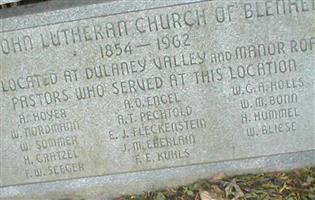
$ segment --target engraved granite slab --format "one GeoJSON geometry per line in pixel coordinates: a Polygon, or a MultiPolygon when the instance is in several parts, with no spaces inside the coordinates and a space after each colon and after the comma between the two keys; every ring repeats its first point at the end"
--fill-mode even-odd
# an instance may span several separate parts
{"type": "Polygon", "coordinates": [[[315,0],[280,1],[244,0],[221,1],[199,0],[153,1],[96,1],[88,5],[79,3],[59,9],[53,6],[43,9],[30,8],[0,11],[0,166],[0,199],[35,199],[63,198],[69,195],[91,199],[111,198],[119,195],[187,183],[210,176],[221,171],[232,174],[293,168],[315,164],[315,91],[314,87],[315,45],[315,0]]]}

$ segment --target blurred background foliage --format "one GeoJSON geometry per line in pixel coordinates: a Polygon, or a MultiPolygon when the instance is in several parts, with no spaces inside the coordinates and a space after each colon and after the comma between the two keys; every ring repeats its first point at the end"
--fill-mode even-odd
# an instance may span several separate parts
{"type": "Polygon", "coordinates": [[[3,8],[9,8],[21,5],[25,5],[35,3],[46,1],[50,1],[48,0],[22,0],[16,3],[12,3],[3,5],[0,5],[0,9],[3,8]]]}

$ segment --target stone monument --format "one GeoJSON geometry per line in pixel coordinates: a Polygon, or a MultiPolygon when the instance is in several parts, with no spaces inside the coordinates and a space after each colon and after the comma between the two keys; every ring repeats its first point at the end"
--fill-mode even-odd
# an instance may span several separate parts
{"type": "Polygon", "coordinates": [[[0,9],[0,199],[60,199],[69,197],[81,199],[108,199],[122,195],[189,183],[222,171],[228,174],[236,174],[294,168],[315,164],[315,91],[314,87],[315,47],[315,0],[233,0],[111,1],[97,0],[68,5],[61,1],[38,5],[26,8],[0,9]]]}
{"type": "Polygon", "coordinates": [[[11,3],[15,3],[20,1],[22,0],[0,0],[0,5],[11,3]]]}

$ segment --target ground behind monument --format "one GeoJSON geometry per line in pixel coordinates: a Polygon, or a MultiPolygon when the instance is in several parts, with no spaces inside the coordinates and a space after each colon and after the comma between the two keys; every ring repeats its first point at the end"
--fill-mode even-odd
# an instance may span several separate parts
{"type": "Polygon", "coordinates": [[[138,196],[134,195],[127,196],[116,199],[117,200],[187,200],[266,200],[315,200],[315,167],[305,167],[307,168],[293,170],[282,172],[276,172],[256,174],[240,175],[241,176],[226,177],[224,173],[218,174],[209,180],[202,180],[190,185],[153,192],[148,192],[138,196]]]}

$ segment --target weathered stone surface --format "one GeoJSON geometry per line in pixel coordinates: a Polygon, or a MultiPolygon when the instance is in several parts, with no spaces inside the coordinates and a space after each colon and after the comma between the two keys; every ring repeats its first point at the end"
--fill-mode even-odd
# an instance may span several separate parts
{"type": "MultiPolygon", "coordinates": [[[[1,108],[0,123],[1,132],[0,143],[1,152],[0,173],[0,198],[63,198],[69,195],[94,199],[99,198],[108,198],[126,193],[137,192],[185,183],[209,176],[220,171],[231,173],[278,170],[315,164],[314,97],[314,49],[315,45],[314,0],[301,0],[294,4],[284,1],[203,1],[183,0],[179,1],[119,1],[80,6],[58,10],[53,7],[43,12],[12,17],[12,11],[1,11],[0,29],[0,104],[1,108]]],[[[20,12],[30,13],[32,9],[20,12]]]]}

